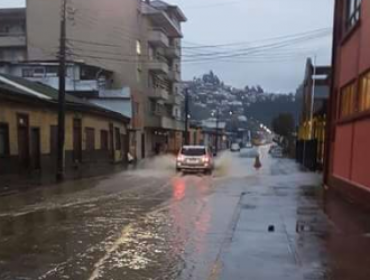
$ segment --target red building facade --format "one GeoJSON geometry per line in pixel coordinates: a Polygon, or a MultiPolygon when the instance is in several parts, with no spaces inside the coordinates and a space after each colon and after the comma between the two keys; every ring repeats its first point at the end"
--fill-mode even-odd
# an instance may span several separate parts
{"type": "Polygon", "coordinates": [[[329,103],[329,121],[327,155],[325,181],[328,186],[344,193],[347,197],[370,206],[370,0],[336,0],[334,27],[332,90],[329,103]]]}

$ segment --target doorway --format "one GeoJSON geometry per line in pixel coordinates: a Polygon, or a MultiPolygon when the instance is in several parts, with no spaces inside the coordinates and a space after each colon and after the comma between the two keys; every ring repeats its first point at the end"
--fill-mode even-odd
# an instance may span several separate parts
{"type": "Polygon", "coordinates": [[[141,153],[143,160],[146,156],[145,149],[145,142],[146,138],[145,137],[145,133],[142,133],[141,136],[141,153]]]}
{"type": "Polygon", "coordinates": [[[73,158],[74,162],[82,162],[82,123],[81,119],[74,119],[73,122],[73,158]]]}
{"type": "Polygon", "coordinates": [[[19,164],[20,168],[24,170],[29,168],[29,119],[28,115],[20,114],[19,114],[17,119],[18,123],[18,146],[19,164]]]}
{"type": "Polygon", "coordinates": [[[31,166],[33,170],[40,170],[41,168],[41,154],[40,143],[40,129],[38,128],[32,128],[31,131],[31,166]]]}

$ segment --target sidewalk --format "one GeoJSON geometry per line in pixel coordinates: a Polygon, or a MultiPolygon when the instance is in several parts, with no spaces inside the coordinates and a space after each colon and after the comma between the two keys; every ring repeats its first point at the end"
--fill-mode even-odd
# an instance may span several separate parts
{"type": "Polygon", "coordinates": [[[255,280],[316,280],[320,279],[359,280],[370,280],[370,216],[348,204],[334,194],[326,195],[325,200],[320,192],[321,186],[312,186],[312,179],[307,172],[307,176],[293,174],[268,181],[261,179],[260,184],[249,189],[243,197],[239,208],[239,217],[237,221],[231,242],[223,252],[221,257],[222,269],[219,279],[228,280],[250,279],[255,280]]]}

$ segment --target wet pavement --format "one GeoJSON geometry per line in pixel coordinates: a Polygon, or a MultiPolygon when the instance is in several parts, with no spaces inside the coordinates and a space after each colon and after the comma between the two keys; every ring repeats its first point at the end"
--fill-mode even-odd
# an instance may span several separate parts
{"type": "Polygon", "coordinates": [[[236,279],[291,279],[314,280],[322,279],[361,280],[370,279],[370,216],[332,194],[324,196],[321,191],[319,174],[301,172],[293,161],[285,159],[271,159],[267,154],[267,148],[261,148],[262,169],[256,171],[253,167],[253,160],[243,151],[241,155],[226,153],[219,158],[213,176],[191,174],[181,175],[174,172],[174,159],[170,157],[157,158],[134,171],[126,171],[102,177],[68,182],[55,186],[45,187],[0,197],[0,280],[53,279],[93,280],[98,279],[125,279],[129,280],[152,279],[236,279]]]}

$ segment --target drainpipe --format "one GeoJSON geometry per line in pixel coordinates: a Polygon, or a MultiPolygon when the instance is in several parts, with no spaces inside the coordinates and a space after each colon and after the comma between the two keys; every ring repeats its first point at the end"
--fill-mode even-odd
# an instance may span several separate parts
{"type": "Polygon", "coordinates": [[[331,151],[330,151],[332,139],[332,126],[334,122],[335,103],[336,99],[334,95],[335,93],[335,78],[336,64],[337,47],[339,43],[340,37],[340,25],[342,21],[342,6],[339,0],[336,0],[335,3],[334,14],[333,33],[332,56],[332,65],[330,77],[330,92],[328,102],[327,116],[326,125],[325,144],[324,151],[324,166],[323,171],[324,175],[323,177],[324,187],[328,187],[329,184],[331,164],[331,151]]]}

